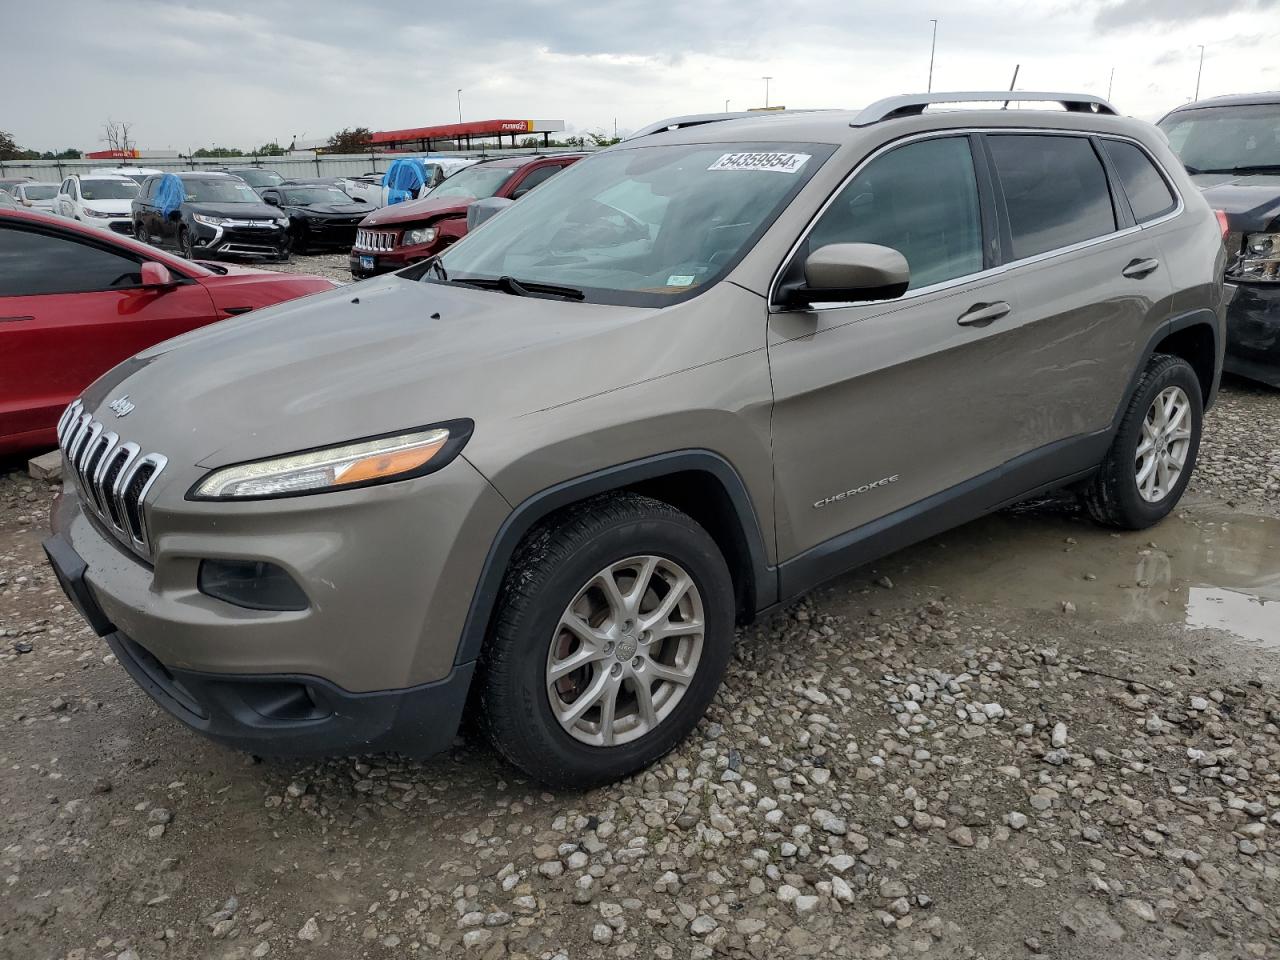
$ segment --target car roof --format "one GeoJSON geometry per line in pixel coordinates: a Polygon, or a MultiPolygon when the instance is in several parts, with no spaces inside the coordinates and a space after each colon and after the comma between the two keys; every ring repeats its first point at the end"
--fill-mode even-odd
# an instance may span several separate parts
{"type": "Polygon", "coordinates": [[[21,187],[36,186],[50,186],[55,187],[60,186],[60,181],[33,181],[23,181],[18,183],[17,186],[21,187]]]}
{"type": "Polygon", "coordinates": [[[1270,91],[1254,93],[1225,95],[1196,101],[1173,108],[1166,116],[1186,111],[1218,107],[1233,106],[1262,105],[1280,105],[1280,91],[1270,91]]]}
{"type": "Polygon", "coordinates": [[[175,175],[183,179],[213,179],[217,180],[228,179],[240,179],[234,175],[221,171],[176,171],[175,175]]]}
{"type": "Polygon", "coordinates": [[[587,155],[583,153],[563,153],[547,154],[523,154],[518,156],[483,159],[469,166],[485,165],[486,166],[518,168],[541,160],[570,158],[579,159],[587,155]]]}
{"type": "Polygon", "coordinates": [[[966,91],[903,95],[886,98],[861,109],[826,109],[696,115],[670,118],[644,127],[621,145],[628,146],[668,143],[726,143],[786,141],[842,145],[863,139],[869,130],[882,137],[885,131],[1015,126],[1031,128],[1107,131],[1132,128],[1137,122],[1122,117],[1107,101],[1090,94],[1055,93],[1019,90],[1015,93],[1007,91],[966,91]],[[1014,105],[1021,103],[1055,103],[1066,109],[1008,109],[984,106],[990,104],[1014,105]],[[983,104],[980,108],[961,107],[968,104],[983,104]]]}
{"type": "Polygon", "coordinates": [[[72,174],[69,176],[82,180],[94,180],[123,181],[134,182],[130,177],[122,175],[110,173],[86,173],[82,174],[72,174]]]}

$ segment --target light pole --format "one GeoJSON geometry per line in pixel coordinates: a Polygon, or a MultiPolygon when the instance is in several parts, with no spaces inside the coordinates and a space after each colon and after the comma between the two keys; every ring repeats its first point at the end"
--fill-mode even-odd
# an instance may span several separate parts
{"type": "Polygon", "coordinates": [[[1199,45],[1200,52],[1195,93],[1193,100],[1198,102],[1199,96],[1205,48],[1205,45],[1199,45]]]}
{"type": "Polygon", "coordinates": [[[765,76],[761,78],[765,81],[765,98],[764,105],[767,109],[769,105],[769,83],[772,78],[771,76],[765,76]]]}
{"type": "Polygon", "coordinates": [[[1112,91],[1115,69],[1114,65],[1111,69],[1110,74],[1107,92],[1107,100],[1110,101],[1112,95],[1112,91]]]}
{"type": "Polygon", "coordinates": [[[461,98],[462,88],[457,88],[457,95],[458,119],[459,124],[463,123],[462,119],[461,98]]]}
{"type": "Polygon", "coordinates": [[[932,32],[931,49],[927,88],[927,92],[931,92],[932,84],[932,78],[936,48],[936,40],[938,20],[935,18],[930,18],[933,25],[932,32]]]}
{"type": "Polygon", "coordinates": [[[729,107],[730,99],[726,97],[724,108],[725,113],[729,112],[729,107]]]}

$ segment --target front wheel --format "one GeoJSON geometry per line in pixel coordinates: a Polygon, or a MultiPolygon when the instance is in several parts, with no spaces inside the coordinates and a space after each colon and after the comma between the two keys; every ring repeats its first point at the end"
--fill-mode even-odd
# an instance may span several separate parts
{"type": "Polygon", "coordinates": [[[1084,502],[1093,519],[1105,525],[1136,530],[1158,523],[1173,510],[1186,488],[1195,465],[1202,430],[1203,404],[1198,376],[1186,360],[1176,356],[1158,354],[1150,360],[1132,396],[1108,454],[1084,492],[1084,502]]]}
{"type": "Polygon", "coordinates": [[[734,631],[734,591],[727,565],[714,540],[694,520],[664,502],[632,494],[596,498],[574,507],[531,533],[514,556],[500,597],[495,624],[483,654],[480,699],[483,721],[497,750],[529,775],[551,786],[584,788],[614,781],[650,764],[673,748],[696,725],[719,687],[731,653],[734,631]]]}
{"type": "Polygon", "coordinates": [[[134,238],[141,243],[149,243],[149,237],[141,221],[135,221],[133,227],[134,238]]]}
{"type": "Polygon", "coordinates": [[[190,230],[184,226],[180,228],[178,240],[181,253],[183,257],[189,260],[195,260],[194,239],[190,230]]]}

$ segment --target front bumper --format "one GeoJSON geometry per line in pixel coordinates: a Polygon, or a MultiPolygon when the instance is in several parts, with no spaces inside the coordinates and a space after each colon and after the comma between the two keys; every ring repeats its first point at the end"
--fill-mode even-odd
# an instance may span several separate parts
{"type": "Polygon", "coordinates": [[[349,256],[349,264],[352,275],[355,279],[365,279],[373,276],[395,271],[429,258],[440,250],[442,246],[438,240],[431,243],[397,247],[390,251],[381,251],[377,252],[353,248],[349,256]]]}
{"type": "Polygon", "coordinates": [[[86,215],[78,220],[81,224],[89,227],[106,230],[120,234],[131,235],[133,231],[132,224],[132,218],[130,214],[123,214],[118,217],[106,218],[93,217],[86,215]]]}
{"type": "Polygon", "coordinates": [[[1227,342],[1224,369],[1228,372],[1280,388],[1280,284],[1253,284],[1231,281],[1239,287],[1227,310],[1227,342]]]}
{"type": "Polygon", "coordinates": [[[103,638],[127,672],[157,704],[195,731],[229,746],[263,755],[312,756],[389,752],[425,757],[447,748],[457,732],[475,667],[474,661],[456,665],[444,679],[404,689],[354,693],[320,677],[294,674],[224,674],[171,668],[113,624],[86,577],[88,568],[65,536],[58,534],[44,541],[45,552],[66,595],[96,633],[103,638]]]}
{"type": "Polygon", "coordinates": [[[288,229],[277,224],[269,227],[256,227],[233,225],[214,226],[194,221],[191,227],[197,253],[204,256],[254,256],[281,257],[289,251],[289,236],[288,229]]]}

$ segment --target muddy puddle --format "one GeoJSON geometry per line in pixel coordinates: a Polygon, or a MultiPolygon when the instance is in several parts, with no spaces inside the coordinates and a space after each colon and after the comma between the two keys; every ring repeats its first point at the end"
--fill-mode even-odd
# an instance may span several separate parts
{"type": "Polygon", "coordinates": [[[898,554],[876,566],[904,587],[944,592],[964,602],[984,602],[1057,612],[1069,601],[1083,617],[1132,622],[1180,623],[1191,629],[1214,628],[1280,650],[1280,521],[1214,505],[1188,505],[1147,531],[1116,533],[1094,526],[1073,504],[1044,502],[988,517],[898,554]]]}

